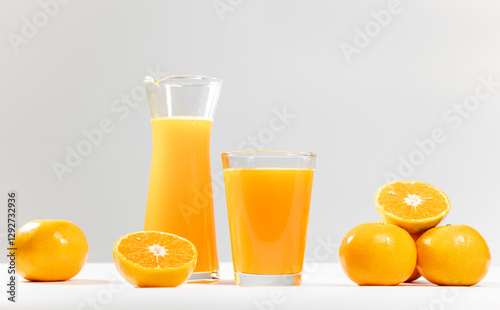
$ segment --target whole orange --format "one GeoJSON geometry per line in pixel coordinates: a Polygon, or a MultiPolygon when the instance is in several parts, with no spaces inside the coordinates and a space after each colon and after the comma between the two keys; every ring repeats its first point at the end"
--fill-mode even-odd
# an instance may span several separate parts
{"type": "Polygon", "coordinates": [[[409,233],[404,229],[392,224],[380,222],[376,223],[367,223],[359,225],[350,230],[344,238],[341,244],[339,253],[340,263],[347,276],[353,281],[359,285],[397,285],[407,280],[415,269],[417,255],[416,250],[415,243],[409,233]]]}
{"type": "Polygon", "coordinates": [[[425,232],[417,241],[417,251],[418,255],[417,268],[424,278],[433,283],[440,285],[458,285],[467,286],[476,284],[482,280],[488,272],[491,260],[490,251],[486,242],[482,236],[474,229],[466,225],[447,225],[433,228],[425,232]]]}
{"type": "Polygon", "coordinates": [[[76,275],[83,267],[88,257],[88,245],[87,240],[82,230],[75,224],[71,222],[63,220],[34,220],[24,225],[16,232],[15,241],[16,270],[24,279],[35,281],[58,281],[70,279],[76,275]]]}
{"type": "MultiPolygon", "coordinates": [[[[417,268],[415,267],[414,271],[412,274],[405,282],[411,282],[416,280],[421,277],[420,273],[419,273],[417,268]]],[[[418,239],[423,233],[424,232],[419,232],[421,233],[412,233],[410,234],[415,243],[416,243],[418,239]]],[[[417,256],[418,258],[418,254],[417,252],[417,256]]]]}

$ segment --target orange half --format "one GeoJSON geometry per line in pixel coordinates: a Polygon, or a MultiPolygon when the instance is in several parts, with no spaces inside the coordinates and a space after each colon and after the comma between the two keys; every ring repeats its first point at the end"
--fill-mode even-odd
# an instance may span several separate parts
{"type": "Polygon", "coordinates": [[[394,181],[384,185],[376,191],[375,200],[375,204],[378,212],[384,221],[397,225],[405,229],[410,233],[417,233],[438,225],[448,213],[450,209],[450,201],[443,191],[429,184],[416,181],[394,181]]]}
{"type": "Polygon", "coordinates": [[[197,251],[193,243],[188,240],[173,234],[164,232],[148,231],[141,231],[127,234],[119,238],[114,244],[113,255],[115,266],[125,279],[132,284],[139,287],[172,287],[177,286],[185,282],[192,273],[195,267],[197,256],[197,251]]]}

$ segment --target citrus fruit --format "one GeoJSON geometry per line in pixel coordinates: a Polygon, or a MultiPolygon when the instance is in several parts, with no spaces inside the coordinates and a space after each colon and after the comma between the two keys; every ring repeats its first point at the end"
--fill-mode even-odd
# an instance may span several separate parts
{"type": "Polygon", "coordinates": [[[197,258],[197,251],[193,243],[188,240],[173,234],[164,232],[148,231],[141,231],[127,234],[119,238],[114,244],[113,255],[115,265],[118,270],[125,279],[132,284],[139,287],[172,287],[177,286],[183,283],[187,280],[194,270],[197,258]]]}
{"type": "Polygon", "coordinates": [[[444,192],[437,188],[429,184],[416,181],[394,181],[386,184],[379,188],[375,196],[375,204],[378,212],[384,221],[397,225],[412,233],[424,231],[439,224],[443,218],[447,215],[450,209],[450,201],[444,192]]]}
{"type": "Polygon", "coordinates": [[[359,225],[350,230],[344,238],[341,244],[339,253],[340,263],[347,276],[353,281],[359,285],[396,285],[403,282],[409,278],[415,268],[417,257],[415,243],[408,232],[401,228],[395,225],[381,222],[376,223],[367,223],[359,225]]]}
{"type": "Polygon", "coordinates": [[[433,283],[440,285],[458,285],[467,286],[476,284],[482,280],[488,272],[491,260],[490,251],[486,242],[480,234],[474,229],[466,225],[447,225],[433,228],[425,232],[417,241],[417,269],[424,278],[433,283]]]}
{"type": "MultiPolygon", "coordinates": [[[[412,274],[405,282],[411,282],[416,280],[421,277],[420,273],[419,273],[417,268],[415,267],[414,271],[412,274]]],[[[416,233],[410,234],[415,243],[422,234],[423,232],[419,233],[416,233]]],[[[418,252],[417,255],[418,257],[418,252]]]]}
{"type": "Polygon", "coordinates": [[[34,281],[60,281],[69,279],[77,275],[84,265],[88,257],[88,244],[84,232],[75,224],[65,220],[35,220],[25,224],[16,232],[15,239],[15,243],[16,269],[23,278],[34,281]]]}

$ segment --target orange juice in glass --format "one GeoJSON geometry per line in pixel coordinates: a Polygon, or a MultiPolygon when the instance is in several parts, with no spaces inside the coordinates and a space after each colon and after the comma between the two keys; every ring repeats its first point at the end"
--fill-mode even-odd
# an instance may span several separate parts
{"type": "Polygon", "coordinates": [[[315,153],[298,152],[256,151],[222,153],[233,262],[236,284],[245,286],[260,285],[297,285],[301,283],[301,275],[303,263],[315,161],[315,153]]]}
{"type": "Polygon", "coordinates": [[[187,281],[192,282],[211,282],[219,280],[219,269],[216,244],[210,163],[209,148],[212,123],[221,83],[219,79],[202,76],[171,76],[158,80],[147,76],[145,83],[150,107],[153,138],[153,153],[150,176],[144,230],[163,231],[176,234],[193,242],[198,250],[198,257],[194,273],[187,281]]]}

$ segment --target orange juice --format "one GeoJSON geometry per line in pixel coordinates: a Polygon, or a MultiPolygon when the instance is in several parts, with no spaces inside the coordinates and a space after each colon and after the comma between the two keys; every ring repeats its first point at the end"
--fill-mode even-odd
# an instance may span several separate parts
{"type": "Polygon", "coordinates": [[[224,170],[224,174],[230,229],[234,272],[250,274],[296,274],[302,271],[311,194],[314,168],[229,168],[224,170]]]}
{"type": "Polygon", "coordinates": [[[209,151],[210,135],[213,119],[198,117],[163,117],[151,119],[153,135],[153,154],[149,186],[144,230],[157,230],[176,234],[193,242],[198,251],[198,258],[194,272],[210,272],[219,270],[216,246],[209,151]]]}

